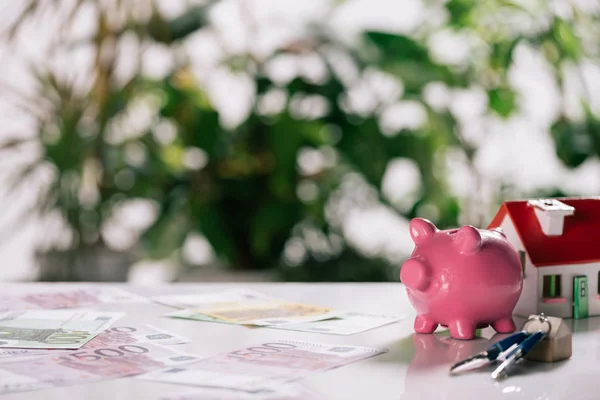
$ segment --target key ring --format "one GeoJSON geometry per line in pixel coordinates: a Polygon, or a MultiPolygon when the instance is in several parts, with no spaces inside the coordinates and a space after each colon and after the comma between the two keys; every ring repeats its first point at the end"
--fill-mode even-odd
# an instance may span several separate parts
{"type": "Polygon", "coordinates": [[[545,339],[550,333],[552,329],[552,325],[549,319],[542,313],[540,315],[530,318],[525,322],[522,329],[523,331],[527,331],[527,325],[534,321],[538,321],[543,324],[547,324],[548,329],[545,332],[540,329],[540,331],[544,332],[544,335],[542,339],[545,339]]]}

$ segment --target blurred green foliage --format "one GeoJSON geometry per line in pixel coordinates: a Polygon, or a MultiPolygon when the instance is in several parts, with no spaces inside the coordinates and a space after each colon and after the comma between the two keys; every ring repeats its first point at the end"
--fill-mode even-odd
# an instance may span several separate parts
{"type": "MultiPolygon", "coordinates": [[[[94,6],[98,27],[90,40],[97,52],[92,87],[80,94],[69,81],[60,80],[52,71],[38,71],[38,93],[22,101],[40,103],[44,112],[37,117],[37,132],[32,137],[12,140],[0,145],[0,155],[32,141],[41,145],[42,157],[15,170],[13,185],[25,184],[39,165],[52,165],[53,178],[29,213],[59,211],[75,234],[71,250],[102,243],[102,226],[111,216],[116,205],[128,199],[146,198],[158,204],[158,218],[141,236],[142,257],[183,261],[181,248],[191,233],[204,234],[221,262],[234,269],[276,269],[282,279],[317,281],[376,281],[397,279],[398,261],[392,263],[382,255],[365,254],[345,241],[343,229],[329,218],[326,209],[348,175],[359,174],[377,195],[377,200],[407,219],[421,215],[424,208],[437,210],[432,218],[439,227],[457,226],[461,212],[460,200],[449,194],[440,155],[452,147],[461,149],[471,164],[478,149],[461,137],[455,117],[447,110],[434,109],[425,100],[424,90],[434,81],[450,89],[480,87],[486,90],[488,113],[507,119],[520,109],[519,101],[507,78],[516,47],[525,43],[541,50],[554,69],[556,82],[562,82],[562,64],[577,63],[589,55],[577,27],[596,23],[594,17],[574,10],[573,19],[560,18],[541,2],[528,8],[513,1],[450,0],[442,5],[425,3],[428,7],[441,8],[449,18],[440,26],[424,24],[410,34],[368,31],[351,40],[339,38],[328,29],[328,20],[316,21],[304,34],[282,45],[270,56],[262,59],[251,52],[224,58],[223,67],[252,78],[256,100],[248,116],[236,127],[226,127],[205,89],[195,77],[188,57],[184,56],[181,43],[198,32],[214,32],[209,12],[216,2],[195,6],[175,18],[164,17],[152,2],[148,1],[149,19],[133,18],[126,1],[119,2],[124,23],[110,23],[114,13],[95,2],[78,0],[74,7],[94,6]],[[425,122],[414,128],[385,133],[379,115],[385,106],[378,98],[370,111],[360,112],[347,105],[353,79],[345,79],[338,69],[340,61],[329,56],[333,50],[347,58],[359,78],[375,70],[402,83],[396,101],[416,101],[425,111],[425,122]],[[115,46],[128,35],[134,35],[141,43],[159,44],[172,53],[176,63],[166,77],[155,79],[138,73],[123,83],[114,78],[119,57],[115,46]],[[381,193],[383,178],[390,161],[400,157],[415,161],[423,183],[411,206],[399,208],[381,193]],[[433,59],[427,41],[441,29],[476,37],[484,46],[459,67],[433,59]],[[270,60],[283,56],[316,56],[325,66],[325,78],[315,81],[299,75],[285,84],[272,79],[267,71],[270,60]],[[110,139],[117,123],[139,99],[151,99],[157,110],[153,124],[140,133],[120,140],[110,139]],[[309,148],[334,157],[334,161],[314,174],[305,174],[297,161],[300,153],[309,148]],[[302,115],[293,105],[303,99],[318,99],[327,107],[318,116],[302,115]],[[290,266],[282,254],[289,243],[298,243],[306,254],[299,266],[290,266]],[[275,93],[284,93],[282,107],[272,113],[261,111],[260,101],[275,93]],[[162,141],[155,131],[159,124],[171,126],[177,133],[171,141],[162,141]],[[517,30],[511,21],[540,26],[530,32],[517,30]],[[306,234],[315,236],[324,247],[306,245],[306,234]],[[133,147],[143,154],[133,163],[127,155],[133,147]],[[190,167],[185,155],[193,154],[200,165],[190,167]],[[309,197],[298,195],[302,185],[311,189],[309,197]],[[82,187],[94,195],[81,197],[82,187]]],[[[558,157],[571,168],[600,153],[600,122],[587,107],[584,120],[574,121],[563,114],[552,127],[558,157]]],[[[37,17],[46,3],[30,0],[15,24],[4,33],[10,38],[25,20],[37,17]]],[[[63,38],[62,45],[76,45],[63,38]]]]}

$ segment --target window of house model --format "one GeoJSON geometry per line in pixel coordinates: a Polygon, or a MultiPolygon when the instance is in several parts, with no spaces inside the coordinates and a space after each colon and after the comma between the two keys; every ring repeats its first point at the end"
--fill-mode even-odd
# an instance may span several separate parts
{"type": "Polygon", "coordinates": [[[545,275],[543,278],[543,297],[546,298],[561,297],[561,275],[545,275]]]}

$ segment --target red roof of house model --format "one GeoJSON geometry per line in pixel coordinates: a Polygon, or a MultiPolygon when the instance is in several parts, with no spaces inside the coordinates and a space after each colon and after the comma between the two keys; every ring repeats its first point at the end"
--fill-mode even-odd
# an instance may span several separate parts
{"type": "Polygon", "coordinates": [[[507,214],[510,218],[534,266],[550,266],[596,262],[600,261],[600,197],[593,198],[562,198],[557,200],[575,208],[574,215],[564,217],[564,223],[563,234],[559,236],[546,236],[542,230],[534,211],[534,207],[528,204],[528,200],[520,201],[508,201],[503,204],[487,229],[499,227],[507,214]]]}

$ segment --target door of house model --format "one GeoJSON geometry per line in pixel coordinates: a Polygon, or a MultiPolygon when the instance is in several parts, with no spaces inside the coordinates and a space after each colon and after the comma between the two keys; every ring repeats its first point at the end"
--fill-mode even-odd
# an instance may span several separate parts
{"type": "Polygon", "coordinates": [[[588,318],[588,287],[587,276],[582,275],[574,277],[573,286],[573,318],[577,319],[588,318]]]}

